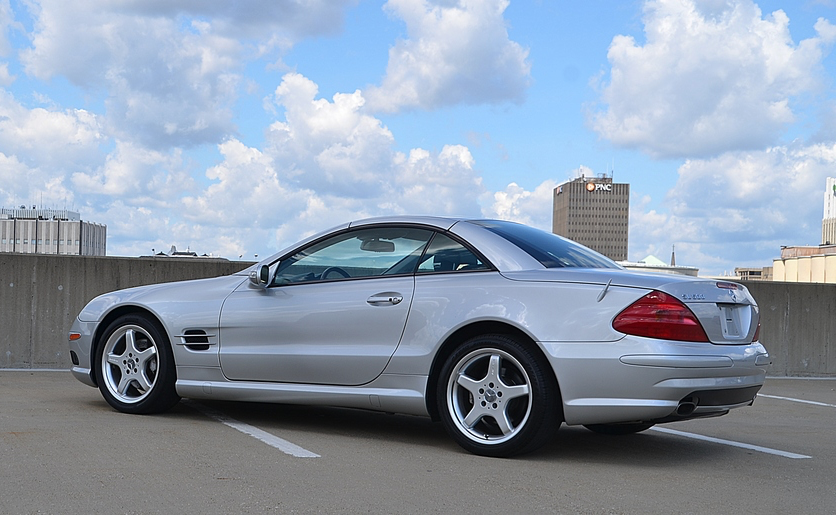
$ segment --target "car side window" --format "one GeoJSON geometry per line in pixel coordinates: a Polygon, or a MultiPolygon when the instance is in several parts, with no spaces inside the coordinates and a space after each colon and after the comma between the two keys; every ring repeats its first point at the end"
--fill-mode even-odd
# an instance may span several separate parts
{"type": "Polygon", "coordinates": [[[417,272],[421,274],[439,272],[485,270],[489,267],[483,262],[471,251],[451,238],[443,234],[437,233],[430,244],[419,265],[417,272]]]}
{"type": "Polygon", "coordinates": [[[370,229],[361,229],[343,233],[313,244],[280,262],[273,280],[273,285],[381,276],[386,275],[411,274],[433,233],[429,230],[405,227],[381,227],[370,229]]]}

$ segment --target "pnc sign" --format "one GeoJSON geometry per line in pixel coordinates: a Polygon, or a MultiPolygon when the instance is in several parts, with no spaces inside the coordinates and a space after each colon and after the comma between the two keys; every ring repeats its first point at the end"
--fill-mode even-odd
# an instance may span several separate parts
{"type": "Polygon", "coordinates": [[[612,183],[598,183],[588,182],[586,185],[586,189],[588,192],[599,191],[603,191],[612,192],[612,183]]]}

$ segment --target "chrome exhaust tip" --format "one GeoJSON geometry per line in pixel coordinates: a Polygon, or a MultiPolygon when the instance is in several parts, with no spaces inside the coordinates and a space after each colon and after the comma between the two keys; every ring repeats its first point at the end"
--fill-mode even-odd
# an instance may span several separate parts
{"type": "Polygon", "coordinates": [[[697,408],[697,404],[691,400],[682,400],[679,404],[676,410],[676,414],[680,416],[688,416],[692,414],[697,408]]]}

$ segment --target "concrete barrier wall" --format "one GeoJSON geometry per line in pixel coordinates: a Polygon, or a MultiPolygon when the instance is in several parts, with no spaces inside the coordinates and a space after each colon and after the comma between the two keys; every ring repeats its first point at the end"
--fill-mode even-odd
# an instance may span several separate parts
{"type": "Polygon", "coordinates": [[[836,377],[836,284],[791,283],[781,282],[752,282],[744,283],[756,299],[760,309],[761,325],[760,340],[774,358],[769,375],[782,376],[803,376],[836,377]]]}
{"type": "Polygon", "coordinates": [[[69,368],[71,364],[68,354],[67,334],[74,318],[88,301],[102,293],[119,289],[148,284],[225,275],[247,268],[251,263],[215,259],[158,257],[136,258],[44,255],[0,253],[0,368],[69,368]]]}
{"type": "MultiPolygon", "coordinates": [[[[233,262],[222,260],[153,257],[143,258],[32,255],[0,253],[0,368],[70,368],[66,335],[74,317],[89,300],[104,292],[140,285],[230,274],[249,266],[249,262],[233,262]]],[[[775,360],[769,375],[836,377],[836,285],[791,283],[747,282],[747,286],[759,303],[761,315],[761,340],[775,360]]]]}

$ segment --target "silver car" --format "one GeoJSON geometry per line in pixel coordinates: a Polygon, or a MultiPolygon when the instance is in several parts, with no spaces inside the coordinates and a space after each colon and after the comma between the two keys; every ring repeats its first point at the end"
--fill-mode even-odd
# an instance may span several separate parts
{"type": "Polygon", "coordinates": [[[761,386],[771,357],[758,341],[759,317],[757,305],[745,287],[732,282],[630,272],[591,250],[559,236],[511,222],[427,217],[388,217],[346,223],[294,245],[235,275],[133,288],[98,296],[83,308],[69,334],[73,375],[85,384],[99,388],[107,403],[125,413],[154,413],[169,409],[182,397],[192,398],[340,406],[426,416],[439,420],[453,439],[469,452],[489,456],[509,456],[532,451],[551,438],[562,422],[607,434],[633,434],[660,423],[727,414],[730,409],[750,405],[761,386]]]}

